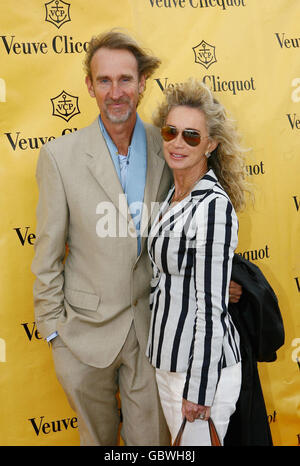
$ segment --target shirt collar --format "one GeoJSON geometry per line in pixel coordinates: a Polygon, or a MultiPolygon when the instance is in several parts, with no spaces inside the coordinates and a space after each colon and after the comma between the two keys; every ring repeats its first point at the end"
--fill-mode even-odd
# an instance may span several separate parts
{"type": "Polygon", "coordinates": [[[213,170],[209,169],[207,173],[201,178],[192,190],[190,194],[193,198],[200,197],[205,194],[210,190],[214,188],[214,187],[218,182],[218,180],[213,170]]]}

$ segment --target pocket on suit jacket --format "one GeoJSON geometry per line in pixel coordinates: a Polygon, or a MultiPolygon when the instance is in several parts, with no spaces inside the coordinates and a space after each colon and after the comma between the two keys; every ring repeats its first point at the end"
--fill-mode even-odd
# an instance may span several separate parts
{"type": "Polygon", "coordinates": [[[68,303],[72,306],[74,306],[81,309],[84,309],[92,311],[96,311],[98,307],[100,300],[99,296],[95,294],[89,293],[83,291],[75,290],[69,288],[65,288],[64,291],[65,298],[68,303]]]}

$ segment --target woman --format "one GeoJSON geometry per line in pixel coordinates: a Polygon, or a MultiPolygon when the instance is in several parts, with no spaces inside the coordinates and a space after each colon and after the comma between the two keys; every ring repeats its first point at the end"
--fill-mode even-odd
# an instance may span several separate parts
{"type": "Polygon", "coordinates": [[[239,336],[227,311],[229,282],[231,274],[232,260],[238,239],[238,223],[235,211],[243,206],[247,186],[244,179],[244,162],[235,131],[222,106],[202,82],[190,78],[188,82],[166,89],[164,102],[159,108],[153,123],[161,128],[165,158],[174,175],[174,184],[152,226],[148,242],[148,248],[153,270],[153,276],[150,303],[152,314],[147,352],[150,362],[156,369],[156,376],[163,409],[173,440],[176,436],[184,416],[188,421],[182,439],[182,445],[211,445],[207,420],[211,415],[222,442],[225,436],[230,416],[234,412],[240,389],[241,375],[239,336]]]}

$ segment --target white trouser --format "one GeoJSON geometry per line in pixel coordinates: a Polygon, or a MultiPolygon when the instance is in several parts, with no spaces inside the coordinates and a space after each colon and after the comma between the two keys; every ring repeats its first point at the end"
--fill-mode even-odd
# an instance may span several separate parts
{"type": "MultiPolygon", "coordinates": [[[[228,427],[230,417],[233,413],[239,396],[241,384],[241,363],[222,369],[213,404],[211,407],[211,417],[214,422],[222,444],[228,427]]],[[[172,443],[175,439],[182,421],[182,396],[186,378],[186,373],[175,373],[156,369],[156,378],[163,410],[172,438],[172,443]]],[[[186,446],[211,446],[209,431],[208,422],[197,418],[193,423],[187,422],[184,431],[182,438],[181,445],[186,446]]]]}

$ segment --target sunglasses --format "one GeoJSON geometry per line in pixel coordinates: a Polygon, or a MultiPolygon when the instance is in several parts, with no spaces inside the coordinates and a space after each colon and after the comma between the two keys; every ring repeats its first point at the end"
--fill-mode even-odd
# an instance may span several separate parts
{"type": "MultiPolygon", "coordinates": [[[[202,138],[199,132],[195,130],[191,129],[185,129],[181,131],[181,133],[183,138],[186,143],[191,146],[194,147],[200,144],[202,138]]],[[[168,125],[161,128],[161,134],[164,141],[168,142],[174,140],[180,132],[176,127],[169,125],[168,125]]],[[[204,136],[207,137],[209,136],[204,136]]]]}

